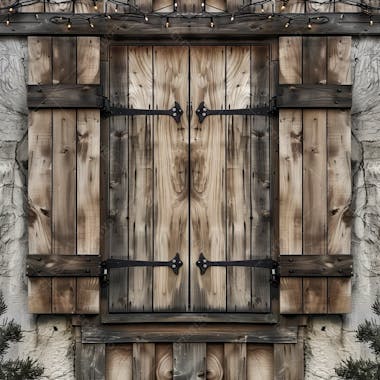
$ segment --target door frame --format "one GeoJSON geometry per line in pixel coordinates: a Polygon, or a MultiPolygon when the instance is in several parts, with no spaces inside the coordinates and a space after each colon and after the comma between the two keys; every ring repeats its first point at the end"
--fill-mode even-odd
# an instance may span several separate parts
{"type": "MultiPolygon", "coordinates": [[[[146,323],[179,322],[202,323],[214,322],[241,323],[259,323],[274,324],[279,322],[279,284],[270,284],[271,311],[267,313],[236,312],[142,312],[110,313],[108,309],[108,294],[109,286],[102,286],[100,292],[100,311],[101,323],[115,324],[120,323],[146,323]]],[[[111,46],[117,45],[140,46],[146,45],[163,46],[187,45],[188,46],[221,45],[225,46],[270,45],[270,97],[276,96],[276,90],[278,86],[278,38],[248,39],[234,39],[228,40],[216,38],[200,39],[190,39],[174,34],[165,40],[147,39],[143,40],[109,37],[101,38],[101,83],[103,96],[108,98],[109,51],[111,46]]],[[[278,115],[270,117],[270,153],[271,175],[271,258],[277,260],[279,256],[278,233],[278,180],[278,115]]],[[[100,177],[101,219],[103,223],[101,227],[101,258],[105,261],[109,256],[107,240],[109,235],[107,207],[108,201],[108,184],[107,180],[108,174],[109,150],[107,137],[109,133],[109,123],[108,119],[101,118],[101,146],[100,177]]]]}

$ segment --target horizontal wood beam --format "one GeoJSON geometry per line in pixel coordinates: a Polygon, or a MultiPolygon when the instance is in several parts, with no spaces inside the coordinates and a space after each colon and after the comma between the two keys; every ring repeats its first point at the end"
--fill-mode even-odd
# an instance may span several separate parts
{"type": "Polygon", "coordinates": [[[26,260],[27,276],[32,277],[83,277],[100,276],[101,272],[101,258],[97,255],[28,255],[26,260]]]}
{"type": "Polygon", "coordinates": [[[352,276],[353,264],[353,260],[352,255],[281,255],[279,258],[280,277],[348,277],[352,276]]]}
{"type": "Polygon", "coordinates": [[[277,92],[277,107],[282,108],[351,108],[352,102],[352,87],[349,85],[304,85],[279,85],[277,92]]]}
{"type": "Polygon", "coordinates": [[[157,343],[176,342],[180,336],[181,342],[196,343],[204,343],[202,342],[217,343],[231,342],[240,343],[296,343],[298,327],[262,326],[249,326],[240,327],[236,325],[232,326],[224,326],[218,325],[215,327],[190,324],[191,325],[182,325],[175,327],[161,326],[157,326],[153,328],[133,326],[82,326],[82,343],[106,343],[110,344],[144,342],[153,342],[157,343]]]}
{"type": "Polygon", "coordinates": [[[369,35],[380,35],[380,15],[372,15],[373,25],[369,24],[370,16],[360,13],[334,13],[288,14],[274,15],[269,22],[266,14],[257,14],[237,15],[234,22],[229,21],[231,17],[226,15],[222,17],[215,15],[215,26],[211,31],[209,25],[211,16],[198,14],[196,18],[178,17],[171,17],[171,28],[165,28],[164,19],[155,14],[149,15],[149,22],[144,22],[143,17],[135,15],[133,16],[113,15],[111,20],[91,14],[72,15],[65,13],[19,13],[11,16],[11,22],[8,26],[4,23],[0,23],[0,35],[82,35],[117,36],[135,38],[139,41],[143,38],[154,38],[167,39],[173,43],[178,43],[178,37],[193,37],[198,38],[207,36],[208,39],[224,37],[230,39],[234,37],[246,37],[250,40],[256,36],[307,35],[358,35],[362,36],[369,35]],[[72,26],[70,30],[67,29],[67,22],[59,17],[71,17],[72,26]],[[95,28],[90,28],[87,20],[91,17],[95,28]],[[311,29],[307,27],[310,17],[313,21],[311,29]],[[285,29],[284,25],[291,18],[291,25],[285,29]],[[76,21],[75,17],[81,17],[76,21]]]}
{"type": "Polygon", "coordinates": [[[32,109],[53,108],[101,108],[103,105],[103,99],[100,85],[89,85],[61,84],[59,85],[28,85],[27,92],[27,97],[28,107],[32,109]]]}

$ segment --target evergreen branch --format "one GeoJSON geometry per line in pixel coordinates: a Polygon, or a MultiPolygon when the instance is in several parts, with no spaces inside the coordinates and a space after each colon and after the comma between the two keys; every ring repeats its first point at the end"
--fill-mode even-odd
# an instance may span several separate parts
{"type": "Polygon", "coordinates": [[[37,379],[42,375],[44,370],[42,366],[38,365],[37,361],[27,357],[26,359],[22,359],[10,360],[0,363],[0,378],[6,380],[21,380],[28,379],[32,380],[37,379]]]}

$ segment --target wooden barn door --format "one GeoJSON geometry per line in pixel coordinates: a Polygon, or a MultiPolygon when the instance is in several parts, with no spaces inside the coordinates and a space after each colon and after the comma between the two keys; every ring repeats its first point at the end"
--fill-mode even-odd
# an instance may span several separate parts
{"type": "Polygon", "coordinates": [[[239,109],[270,101],[270,44],[246,46],[153,46],[110,46],[109,94],[111,103],[131,108],[148,109],[168,109],[178,102],[184,111],[180,124],[168,116],[155,116],[113,117],[110,121],[109,145],[110,153],[109,178],[109,213],[111,224],[107,257],[121,257],[131,260],[166,261],[179,254],[183,264],[177,275],[167,267],[145,267],[111,269],[108,307],[110,313],[153,312],[253,312],[267,313],[271,311],[270,270],[235,267],[210,267],[203,276],[196,264],[201,252],[209,260],[227,261],[271,257],[270,200],[271,196],[270,165],[270,119],[264,116],[209,116],[201,123],[194,111],[202,101],[210,109],[239,109]]]}

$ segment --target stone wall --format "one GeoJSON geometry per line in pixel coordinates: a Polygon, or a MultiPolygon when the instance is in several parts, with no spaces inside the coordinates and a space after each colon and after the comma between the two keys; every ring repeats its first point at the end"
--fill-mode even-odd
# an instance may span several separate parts
{"type": "MultiPolygon", "coordinates": [[[[353,166],[353,213],[352,251],[355,262],[355,275],[353,281],[353,313],[345,317],[311,317],[306,333],[306,380],[335,379],[333,367],[350,354],[356,356],[369,354],[366,346],[355,342],[354,330],[359,322],[369,315],[369,308],[380,288],[380,101],[380,44],[376,38],[362,38],[353,40],[353,73],[354,77],[353,102],[352,162],[353,166]]],[[[25,258],[28,250],[27,237],[27,199],[26,190],[27,168],[27,123],[26,86],[27,48],[25,39],[1,38],[0,43],[0,288],[5,295],[9,308],[7,316],[21,323],[25,337],[23,342],[12,348],[10,355],[27,354],[39,360],[45,367],[45,379],[74,380],[73,347],[73,338],[70,320],[63,317],[35,317],[27,313],[27,280],[25,276],[25,258]]]]}

